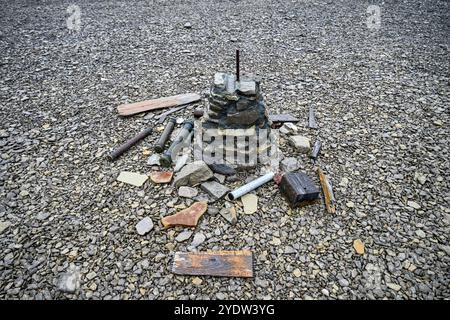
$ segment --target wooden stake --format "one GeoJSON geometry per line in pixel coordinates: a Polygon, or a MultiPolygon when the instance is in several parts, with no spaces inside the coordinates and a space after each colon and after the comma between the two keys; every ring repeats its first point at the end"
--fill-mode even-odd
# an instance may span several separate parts
{"type": "Polygon", "coordinates": [[[334,214],[336,211],[335,205],[335,201],[332,189],[331,190],[331,185],[327,177],[319,167],[318,167],[317,171],[318,173],[323,192],[324,195],[326,208],[328,212],[334,214]]]}

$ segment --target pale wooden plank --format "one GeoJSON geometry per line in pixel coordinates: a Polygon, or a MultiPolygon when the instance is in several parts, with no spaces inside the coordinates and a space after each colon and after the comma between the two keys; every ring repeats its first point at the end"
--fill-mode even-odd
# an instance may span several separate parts
{"type": "Polygon", "coordinates": [[[186,93],[188,94],[183,94],[155,99],[138,102],[129,104],[123,104],[118,106],[117,110],[120,115],[125,116],[131,115],[143,112],[148,111],[178,106],[194,102],[200,100],[201,96],[195,93],[186,93]]]}

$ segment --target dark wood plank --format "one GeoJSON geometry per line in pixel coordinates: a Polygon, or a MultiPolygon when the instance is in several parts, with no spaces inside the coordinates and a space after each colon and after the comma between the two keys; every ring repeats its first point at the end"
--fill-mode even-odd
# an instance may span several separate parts
{"type": "Polygon", "coordinates": [[[175,252],[172,270],[173,273],[183,275],[204,275],[230,277],[253,277],[253,255],[251,251],[247,250],[243,250],[239,251],[227,251],[205,252],[188,253],[186,252],[175,252]]]}
{"type": "Polygon", "coordinates": [[[117,109],[118,113],[123,116],[127,116],[147,111],[171,107],[178,106],[194,102],[200,100],[201,96],[195,93],[187,93],[173,96],[160,98],[156,99],[143,101],[135,103],[118,105],[117,109]]]}

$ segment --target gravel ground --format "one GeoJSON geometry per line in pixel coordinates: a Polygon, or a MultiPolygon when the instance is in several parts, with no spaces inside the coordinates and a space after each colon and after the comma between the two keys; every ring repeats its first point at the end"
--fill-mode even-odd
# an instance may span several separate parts
{"type": "MultiPolygon", "coordinates": [[[[2,1],[0,8],[0,150],[0,299],[216,299],[450,299],[449,188],[449,2],[433,0],[386,1],[378,3],[381,9],[379,29],[366,24],[369,2],[349,1],[196,1],[136,1],[132,5],[126,1],[2,1]],[[291,211],[273,184],[258,189],[259,209],[255,215],[241,215],[234,227],[212,210],[203,216],[190,239],[179,243],[175,239],[182,229],[164,230],[159,220],[193,201],[178,197],[171,186],[156,187],[148,181],[141,189],[115,181],[121,170],[150,173],[143,150],[157,140],[156,133],[114,163],[105,160],[110,149],[154,122],[154,113],[120,119],[115,109],[118,104],[187,92],[204,92],[216,71],[233,72],[235,47],[242,49],[242,70],[261,75],[264,96],[271,112],[288,111],[303,120],[298,125],[302,134],[324,142],[320,165],[329,173],[335,187],[337,215],[327,214],[321,204],[291,211]],[[173,250],[186,251],[197,233],[206,237],[196,250],[252,248],[255,255],[255,279],[247,279],[177,276],[170,272],[173,250]],[[74,2],[81,9],[80,32],[67,28],[68,6],[74,2]],[[155,224],[152,232],[140,237],[134,228],[137,222],[148,215],[155,224]],[[312,104],[316,107],[319,130],[313,131],[306,128],[307,109],[312,104]],[[60,282],[63,276],[71,276],[80,287],[73,293],[61,291],[60,282]],[[365,255],[358,255],[353,248],[355,238],[365,243],[365,255]]],[[[297,154],[281,139],[282,153],[301,159],[302,169],[318,180],[306,155],[297,154]]],[[[243,180],[259,172],[241,173],[243,180]]],[[[194,105],[183,113],[187,119],[194,105]]],[[[242,182],[228,183],[231,189],[242,182]]]]}

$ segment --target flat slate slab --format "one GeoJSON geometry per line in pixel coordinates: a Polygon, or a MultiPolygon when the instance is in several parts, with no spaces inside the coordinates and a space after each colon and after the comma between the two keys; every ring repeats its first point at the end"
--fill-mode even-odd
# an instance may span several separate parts
{"type": "Polygon", "coordinates": [[[148,178],[148,176],[137,173],[125,171],[122,171],[117,178],[118,181],[133,185],[139,187],[143,185],[144,183],[148,178]]]}

